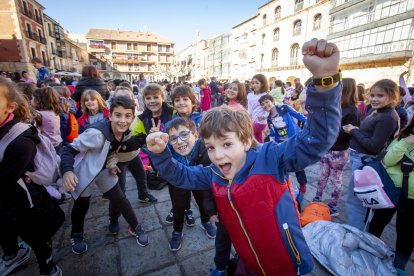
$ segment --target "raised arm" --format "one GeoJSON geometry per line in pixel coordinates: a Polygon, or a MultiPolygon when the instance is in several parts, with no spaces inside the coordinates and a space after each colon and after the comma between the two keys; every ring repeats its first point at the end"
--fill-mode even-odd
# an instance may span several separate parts
{"type": "Polygon", "coordinates": [[[210,167],[204,167],[200,165],[188,167],[176,161],[172,156],[170,151],[167,146],[168,138],[168,134],[160,132],[156,132],[148,135],[146,140],[150,158],[162,177],[170,183],[177,187],[192,190],[202,190],[211,189],[212,175],[210,167]]]}

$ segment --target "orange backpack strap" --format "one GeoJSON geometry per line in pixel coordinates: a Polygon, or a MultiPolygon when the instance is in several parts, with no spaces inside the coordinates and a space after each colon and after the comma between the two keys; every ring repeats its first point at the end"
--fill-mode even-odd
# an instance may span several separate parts
{"type": "Polygon", "coordinates": [[[69,115],[69,119],[68,126],[70,129],[68,134],[67,137],[66,137],[69,142],[72,143],[74,139],[78,137],[79,130],[79,126],[76,118],[74,114],[70,112],[69,115]]]}

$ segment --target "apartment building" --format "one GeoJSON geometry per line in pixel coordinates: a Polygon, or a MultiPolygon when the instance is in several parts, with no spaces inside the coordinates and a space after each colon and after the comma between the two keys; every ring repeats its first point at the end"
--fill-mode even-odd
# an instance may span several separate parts
{"type": "Polygon", "coordinates": [[[231,32],[227,32],[210,39],[208,43],[208,65],[207,63],[208,69],[207,74],[211,77],[217,77],[218,80],[226,81],[230,80],[231,76],[231,43],[230,45],[231,32]]]}
{"type": "Polygon", "coordinates": [[[87,51],[92,57],[90,61],[91,65],[99,65],[105,67],[100,69],[102,72],[107,74],[112,78],[123,78],[131,81],[138,78],[139,74],[143,73],[148,80],[155,80],[155,71],[157,66],[164,66],[167,68],[173,64],[174,46],[174,42],[153,33],[116,30],[90,29],[86,36],[87,41],[87,51]]]}
{"type": "Polygon", "coordinates": [[[1,0],[0,5],[0,36],[1,51],[0,52],[0,70],[11,71],[28,71],[33,77],[35,74],[35,70],[30,61],[34,57],[40,58],[45,66],[49,66],[50,64],[43,18],[43,13],[44,7],[35,0],[1,0]]]}
{"type": "Polygon", "coordinates": [[[315,37],[320,39],[327,37],[329,30],[329,12],[331,5],[331,0],[273,0],[258,8],[258,16],[254,19],[255,28],[252,34],[252,41],[256,42],[255,49],[255,71],[263,74],[272,82],[277,79],[284,81],[293,81],[295,77],[300,77],[303,83],[310,76],[310,72],[306,69],[302,62],[301,46],[307,41],[315,37]]]}
{"type": "Polygon", "coordinates": [[[358,83],[362,83],[371,84],[377,80],[383,78],[390,78],[396,81],[401,73],[408,70],[411,76],[413,68],[414,32],[413,30],[414,22],[414,0],[373,0],[369,1],[355,0],[337,0],[332,3],[330,14],[331,18],[330,31],[328,37],[329,40],[336,43],[341,51],[341,58],[340,62],[344,77],[351,77],[356,79],[358,83]]]}
{"type": "Polygon", "coordinates": [[[231,49],[231,80],[237,80],[241,81],[250,80],[255,73],[256,69],[256,60],[255,58],[257,42],[256,36],[257,26],[256,28],[258,15],[252,17],[237,25],[232,28],[231,49]]]}

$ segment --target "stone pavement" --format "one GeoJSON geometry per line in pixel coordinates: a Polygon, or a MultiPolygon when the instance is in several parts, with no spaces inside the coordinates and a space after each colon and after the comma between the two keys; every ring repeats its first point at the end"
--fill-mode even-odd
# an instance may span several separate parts
{"type": "MultiPolygon", "coordinates": [[[[108,201],[102,199],[99,192],[95,191],[91,201],[91,205],[85,221],[85,234],[89,247],[88,251],[82,255],[76,255],[72,253],[69,239],[70,235],[70,211],[72,207],[72,200],[60,205],[66,214],[66,221],[53,238],[55,261],[62,269],[65,275],[124,275],[209,275],[209,268],[214,267],[214,240],[208,238],[200,226],[199,214],[193,198],[192,202],[194,215],[197,219],[197,225],[193,227],[184,226],[184,236],[181,250],[176,253],[169,252],[168,241],[172,232],[172,226],[166,224],[164,220],[171,207],[167,187],[160,191],[151,191],[152,194],[158,198],[158,203],[150,205],[138,202],[136,187],[130,175],[127,180],[127,195],[138,217],[150,235],[150,245],[143,247],[138,246],[134,238],[128,234],[127,225],[123,218],[120,219],[121,231],[117,237],[113,237],[108,231],[108,201]]],[[[306,170],[308,178],[308,186],[302,209],[312,199],[315,194],[319,170],[318,165],[308,166],[306,170]]],[[[38,270],[36,260],[33,253],[28,264],[16,271],[13,275],[38,275],[38,270]]],[[[383,238],[388,245],[395,247],[395,218],[383,233],[383,238]]],[[[315,262],[316,266],[310,275],[320,276],[331,275],[325,269],[315,262]]],[[[332,219],[337,222],[345,222],[346,217],[344,205],[342,200],[339,205],[341,215],[332,219]]],[[[413,255],[407,269],[407,275],[414,275],[413,255]]],[[[344,185],[347,186],[350,173],[349,166],[347,166],[344,173],[344,185]]],[[[331,191],[329,183],[324,195],[324,199],[328,200],[331,191]]],[[[296,181],[294,175],[292,179],[296,181]]]]}

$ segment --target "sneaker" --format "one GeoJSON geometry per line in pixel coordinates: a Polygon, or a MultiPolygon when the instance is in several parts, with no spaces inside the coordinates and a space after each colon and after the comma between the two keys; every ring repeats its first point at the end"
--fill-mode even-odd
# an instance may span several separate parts
{"type": "Polygon", "coordinates": [[[145,203],[155,203],[159,200],[153,196],[147,192],[148,193],[146,193],[142,196],[143,197],[139,196],[139,201],[145,203]]]}
{"type": "Polygon", "coordinates": [[[185,215],[186,225],[190,227],[194,226],[195,224],[195,220],[193,216],[193,213],[191,209],[187,210],[186,209],[185,215]]]}
{"type": "Polygon", "coordinates": [[[49,274],[44,274],[40,276],[62,276],[63,274],[63,273],[60,267],[56,265],[55,265],[51,273],[49,274]]]}
{"type": "Polygon", "coordinates": [[[339,212],[337,208],[338,207],[332,206],[328,204],[328,205],[330,212],[330,216],[333,217],[339,216],[339,212]]]}
{"type": "Polygon", "coordinates": [[[173,213],[171,209],[170,212],[167,216],[165,220],[166,223],[168,224],[172,224],[174,222],[173,213]]]}
{"type": "Polygon", "coordinates": [[[110,219],[110,222],[108,228],[110,233],[115,236],[119,234],[118,233],[120,230],[119,224],[117,219],[110,219]]]}
{"type": "Polygon", "coordinates": [[[315,196],[312,200],[312,202],[321,202],[322,201],[320,197],[319,196],[315,196]]]}
{"type": "Polygon", "coordinates": [[[170,250],[174,252],[178,251],[181,247],[181,243],[183,235],[182,232],[178,232],[174,231],[172,233],[172,237],[169,243],[170,250]]]}
{"type": "Polygon", "coordinates": [[[88,248],[88,246],[84,238],[83,233],[74,233],[71,238],[72,250],[73,253],[78,254],[82,254],[86,252],[88,248]]]}
{"type": "Polygon", "coordinates": [[[210,276],[225,276],[225,271],[221,271],[217,269],[210,269],[210,276]]]}
{"type": "Polygon", "coordinates": [[[1,260],[0,267],[0,275],[6,275],[25,263],[30,259],[31,252],[31,248],[28,248],[20,247],[15,257],[5,260],[4,255],[1,260]]]}
{"type": "MultiPolygon", "coordinates": [[[[133,234],[136,238],[137,244],[143,247],[147,246],[149,243],[149,237],[147,233],[145,232],[140,224],[139,223],[133,232],[133,234]]],[[[129,227],[131,234],[132,229],[133,228],[129,227]]]]}
{"type": "Polygon", "coordinates": [[[216,237],[216,232],[217,230],[209,220],[208,222],[200,224],[205,231],[208,238],[213,239],[216,237]]]}

